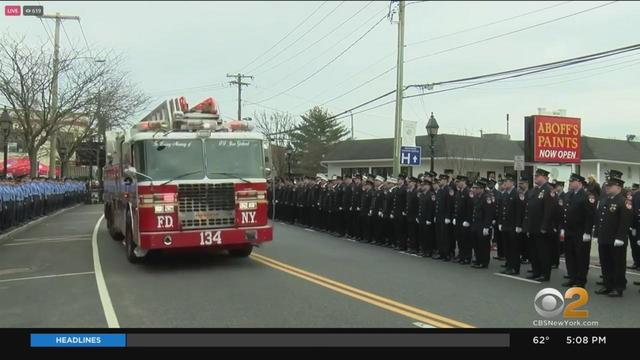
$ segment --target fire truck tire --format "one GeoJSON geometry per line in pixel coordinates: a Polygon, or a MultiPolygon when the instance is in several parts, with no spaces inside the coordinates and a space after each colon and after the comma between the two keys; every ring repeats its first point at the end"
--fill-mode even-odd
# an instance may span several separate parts
{"type": "Polygon", "coordinates": [[[135,255],[135,251],[136,245],[133,240],[133,235],[131,225],[129,221],[127,221],[126,228],[125,242],[126,248],[126,252],[127,260],[131,263],[136,264],[141,262],[143,258],[141,258],[135,255]]]}
{"type": "Polygon", "coordinates": [[[248,247],[236,249],[231,249],[229,250],[229,254],[233,257],[239,257],[237,258],[248,257],[252,252],[253,246],[248,246],[248,247]]]}
{"type": "Polygon", "coordinates": [[[109,206],[105,204],[105,217],[109,234],[113,240],[118,241],[122,241],[124,237],[121,232],[117,231],[116,230],[113,223],[113,216],[110,209],[110,206],[109,206]]]}

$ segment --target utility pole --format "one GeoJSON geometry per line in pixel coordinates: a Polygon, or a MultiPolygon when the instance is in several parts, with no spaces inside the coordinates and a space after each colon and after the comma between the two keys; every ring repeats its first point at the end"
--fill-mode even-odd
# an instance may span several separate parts
{"type": "MultiPolygon", "coordinates": [[[[55,19],[54,46],[53,62],[52,66],[53,70],[53,75],[51,91],[52,101],[50,114],[50,118],[55,119],[57,115],[58,95],[59,55],[60,41],[60,27],[62,20],[76,20],[80,21],[80,16],[74,16],[62,15],[56,11],[56,15],[49,14],[45,14],[39,17],[41,18],[50,19],[55,19]]],[[[49,170],[49,178],[56,178],[55,166],[56,162],[56,156],[57,130],[53,129],[50,135],[50,147],[49,170]]],[[[63,165],[61,162],[61,168],[63,165]]]]}
{"type": "Polygon", "coordinates": [[[402,116],[403,81],[404,45],[404,28],[405,6],[405,0],[400,0],[399,5],[398,40],[397,59],[397,72],[396,95],[395,121],[394,134],[393,173],[396,177],[400,172],[400,156],[401,138],[402,116]]]}
{"type": "Polygon", "coordinates": [[[249,83],[242,82],[243,79],[248,78],[253,79],[253,76],[246,75],[239,73],[236,74],[227,74],[228,79],[229,78],[234,78],[235,80],[229,82],[230,84],[234,84],[238,86],[238,120],[242,120],[241,111],[242,85],[247,86],[251,84],[249,83]]]}
{"type": "Polygon", "coordinates": [[[507,112],[506,117],[507,131],[507,135],[509,135],[509,115],[507,112]]]}
{"type": "Polygon", "coordinates": [[[354,113],[350,112],[351,124],[351,140],[355,139],[354,138],[354,129],[353,114],[354,113]]]}

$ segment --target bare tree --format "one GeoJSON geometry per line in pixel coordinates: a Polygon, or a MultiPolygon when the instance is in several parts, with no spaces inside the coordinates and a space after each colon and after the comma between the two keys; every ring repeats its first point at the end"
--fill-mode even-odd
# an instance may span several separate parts
{"type": "MultiPolygon", "coordinates": [[[[124,79],[126,75],[120,72],[121,62],[118,58],[109,60],[110,54],[100,54],[94,57],[108,60],[98,65],[95,61],[86,61],[87,56],[80,52],[72,49],[60,53],[58,74],[53,73],[51,51],[46,43],[38,47],[28,46],[24,37],[15,38],[5,33],[0,39],[0,101],[9,105],[14,119],[18,125],[19,135],[30,158],[31,176],[35,176],[37,169],[38,154],[54,132],[59,131],[70,134],[74,141],[92,136],[96,128],[95,115],[100,94],[104,91],[107,107],[103,107],[105,114],[109,114],[109,121],[116,123],[125,119],[127,113],[137,110],[146,99],[136,89],[131,93],[132,88],[124,79]],[[58,77],[58,98],[57,107],[53,108],[52,87],[54,76],[58,77]],[[119,108],[113,107],[116,100],[122,101],[119,108]]],[[[67,152],[71,155],[76,147],[67,152]]],[[[69,135],[62,138],[68,139],[69,135]]]]}
{"type": "Polygon", "coordinates": [[[274,169],[276,174],[286,174],[288,171],[288,167],[286,155],[286,148],[290,141],[290,133],[297,127],[296,120],[289,113],[277,112],[268,113],[265,111],[260,112],[254,112],[254,118],[256,129],[267,137],[270,142],[272,151],[271,156],[274,169]]]}
{"type": "Polygon", "coordinates": [[[466,172],[478,172],[481,170],[479,166],[483,163],[480,161],[483,159],[487,149],[487,143],[481,139],[470,137],[469,132],[465,129],[462,134],[457,134],[463,136],[468,136],[469,138],[462,142],[462,146],[452,147],[446,147],[445,156],[451,164],[456,174],[466,174],[466,172]]]}

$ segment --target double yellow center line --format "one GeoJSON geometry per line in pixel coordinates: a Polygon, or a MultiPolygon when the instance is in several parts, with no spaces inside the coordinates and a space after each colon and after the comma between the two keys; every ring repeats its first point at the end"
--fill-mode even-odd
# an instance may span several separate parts
{"type": "Polygon", "coordinates": [[[252,259],[265,265],[303,279],[324,287],[370,304],[438,328],[471,328],[474,326],[461,322],[408,305],[355,288],[350,286],[304,270],[294,267],[254,252],[251,256],[252,259]]]}

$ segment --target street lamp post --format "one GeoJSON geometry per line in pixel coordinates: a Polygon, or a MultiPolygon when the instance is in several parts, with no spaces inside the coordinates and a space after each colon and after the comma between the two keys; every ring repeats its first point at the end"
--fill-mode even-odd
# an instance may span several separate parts
{"type": "Polygon", "coordinates": [[[434,155],[435,151],[434,144],[435,138],[438,133],[439,126],[432,112],[428,122],[426,126],[427,133],[430,138],[430,171],[433,172],[434,170],[434,155]]]}
{"type": "Polygon", "coordinates": [[[58,138],[58,142],[59,142],[57,151],[59,155],[60,159],[60,178],[64,178],[64,169],[67,152],[67,148],[66,143],[65,143],[58,138]]]}
{"type": "Polygon", "coordinates": [[[4,167],[3,178],[5,179],[7,178],[8,156],[8,138],[10,134],[12,126],[12,122],[7,110],[6,106],[5,106],[0,119],[0,128],[2,132],[4,144],[4,156],[3,163],[4,167]]]}
{"type": "Polygon", "coordinates": [[[291,161],[293,152],[293,148],[291,145],[291,143],[288,143],[286,149],[286,154],[288,165],[288,174],[290,178],[292,174],[291,171],[291,161]]]}

